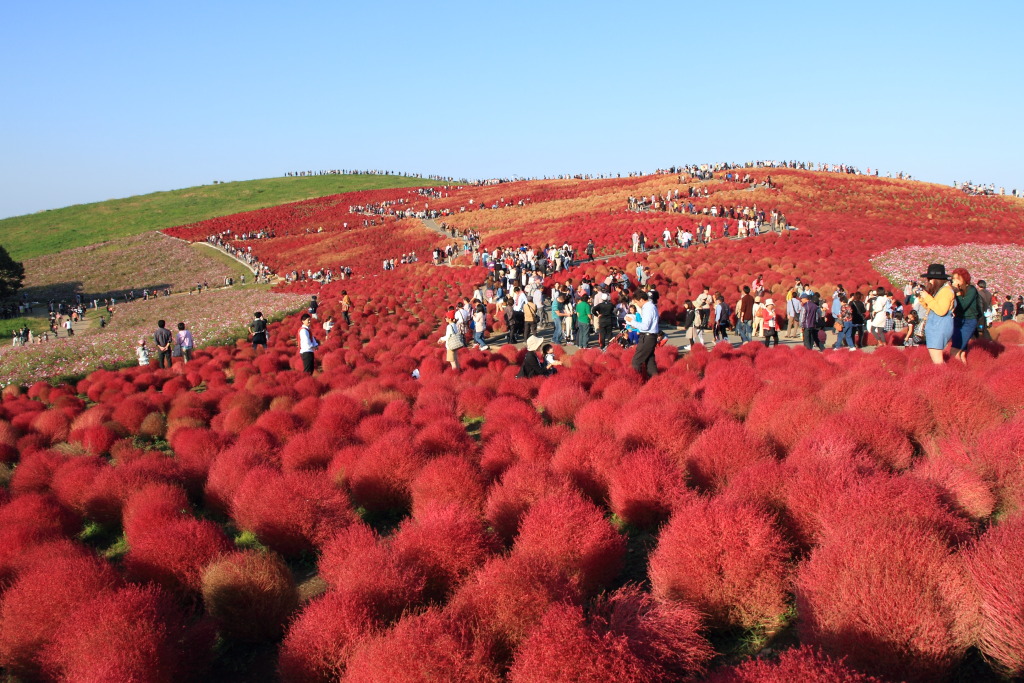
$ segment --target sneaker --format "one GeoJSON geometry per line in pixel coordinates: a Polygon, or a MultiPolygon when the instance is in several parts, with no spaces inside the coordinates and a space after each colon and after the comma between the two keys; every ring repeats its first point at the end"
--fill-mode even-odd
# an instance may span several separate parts
{"type": "Polygon", "coordinates": [[[691,346],[687,345],[685,346],[683,346],[682,349],[684,351],[689,351],[691,350],[691,346]]]}

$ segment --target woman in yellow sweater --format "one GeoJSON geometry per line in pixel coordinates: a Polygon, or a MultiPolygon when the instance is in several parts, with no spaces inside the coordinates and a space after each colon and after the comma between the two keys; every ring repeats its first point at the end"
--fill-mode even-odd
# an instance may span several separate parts
{"type": "Polygon", "coordinates": [[[920,277],[928,279],[926,290],[920,293],[921,304],[927,309],[927,318],[925,326],[926,345],[933,363],[944,364],[943,351],[952,338],[954,326],[954,317],[955,293],[948,282],[949,278],[946,274],[944,264],[930,264],[927,272],[920,277]]]}

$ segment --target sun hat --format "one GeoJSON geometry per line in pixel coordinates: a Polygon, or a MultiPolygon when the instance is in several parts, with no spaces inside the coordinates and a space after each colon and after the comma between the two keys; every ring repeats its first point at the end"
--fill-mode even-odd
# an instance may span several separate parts
{"type": "Polygon", "coordinates": [[[532,352],[538,350],[542,345],[544,341],[540,336],[532,335],[527,339],[526,344],[526,350],[532,352]]]}
{"type": "Polygon", "coordinates": [[[765,306],[774,306],[774,302],[772,298],[768,298],[764,303],[765,306]]]}
{"type": "Polygon", "coordinates": [[[928,272],[921,275],[920,277],[929,279],[944,280],[949,279],[946,273],[944,264],[933,264],[928,265],[928,272]]]}

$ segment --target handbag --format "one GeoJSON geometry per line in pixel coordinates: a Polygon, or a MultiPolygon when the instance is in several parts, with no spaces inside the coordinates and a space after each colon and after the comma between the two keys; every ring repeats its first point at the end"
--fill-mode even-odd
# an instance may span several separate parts
{"type": "Polygon", "coordinates": [[[460,333],[456,330],[449,329],[449,332],[445,342],[445,345],[448,350],[456,350],[465,346],[465,343],[460,333]]]}

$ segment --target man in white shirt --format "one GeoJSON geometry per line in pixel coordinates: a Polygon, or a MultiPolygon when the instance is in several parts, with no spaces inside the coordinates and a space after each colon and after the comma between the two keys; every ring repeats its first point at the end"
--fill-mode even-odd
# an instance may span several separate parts
{"type": "Polygon", "coordinates": [[[309,313],[303,313],[301,317],[301,326],[298,333],[299,349],[299,354],[303,364],[303,371],[308,374],[312,375],[314,370],[314,350],[320,345],[313,336],[310,327],[312,318],[309,313]]]}

